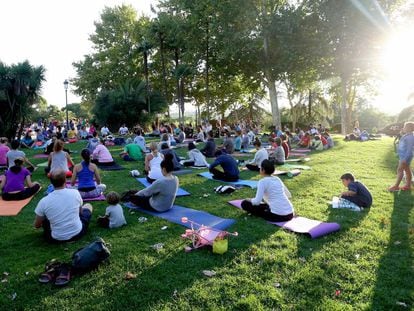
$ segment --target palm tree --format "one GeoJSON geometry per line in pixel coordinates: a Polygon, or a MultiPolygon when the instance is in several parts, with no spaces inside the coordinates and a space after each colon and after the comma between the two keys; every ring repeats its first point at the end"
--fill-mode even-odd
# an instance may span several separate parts
{"type": "MultiPolygon", "coordinates": [[[[42,84],[45,79],[45,69],[43,66],[35,67],[31,65],[27,60],[23,62],[9,66],[1,62],[0,65],[0,132],[4,132],[8,138],[13,139],[15,136],[17,128],[19,122],[23,126],[31,106],[39,100],[42,84]]],[[[21,135],[22,128],[21,126],[19,133],[21,135]]]]}

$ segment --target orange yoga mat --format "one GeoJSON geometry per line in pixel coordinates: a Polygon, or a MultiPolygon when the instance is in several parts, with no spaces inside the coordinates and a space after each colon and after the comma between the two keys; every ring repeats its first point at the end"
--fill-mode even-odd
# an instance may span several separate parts
{"type": "Polygon", "coordinates": [[[32,199],[36,194],[24,200],[16,201],[5,201],[0,197],[0,216],[16,216],[32,199]]]}

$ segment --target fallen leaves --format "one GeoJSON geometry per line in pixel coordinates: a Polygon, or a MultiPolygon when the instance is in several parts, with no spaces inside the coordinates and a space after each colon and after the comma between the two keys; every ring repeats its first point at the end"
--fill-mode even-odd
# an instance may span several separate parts
{"type": "Polygon", "coordinates": [[[125,275],[125,280],[130,280],[135,279],[137,278],[137,274],[135,274],[131,272],[128,271],[125,275]]]}

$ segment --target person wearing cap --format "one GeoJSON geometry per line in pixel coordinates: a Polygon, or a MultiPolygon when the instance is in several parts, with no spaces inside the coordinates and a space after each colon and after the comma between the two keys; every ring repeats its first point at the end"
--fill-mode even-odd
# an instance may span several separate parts
{"type": "Polygon", "coordinates": [[[188,155],[189,159],[182,162],[184,166],[189,167],[187,166],[202,167],[208,167],[208,164],[205,157],[201,152],[202,151],[198,150],[193,142],[188,143],[188,155]]]}
{"type": "Polygon", "coordinates": [[[31,173],[23,165],[25,159],[21,157],[17,157],[14,161],[14,166],[10,167],[3,176],[0,177],[0,190],[2,190],[2,198],[6,201],[10,201],[23,200],[30,197],[39,191],[40,187],[39,183],[31,181],[31,173]],[[27,187],[24,187],[26,183],[27,187]]]}

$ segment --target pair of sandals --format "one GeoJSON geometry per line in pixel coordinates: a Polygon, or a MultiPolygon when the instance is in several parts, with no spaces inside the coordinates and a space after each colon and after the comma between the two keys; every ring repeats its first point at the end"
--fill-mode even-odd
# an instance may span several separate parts
{"type": "Polygon", "coordinates": [[[54,282],[54,285],[59,286],[63,286],[67,285],[70,281],[71,277],[71,267],[69,264],[63,263],[53,260],[45,264],[45,270],[39,277],[39,282],[45,284],[54,282]]]}
{"type": "Polygon", "coordinates": [[[407,191],[411,190],[411,187],[409,186],[398,187],[396,186],[392,186],[388,188],[389,193],[390,192],[403,191],[407,191]]]}

